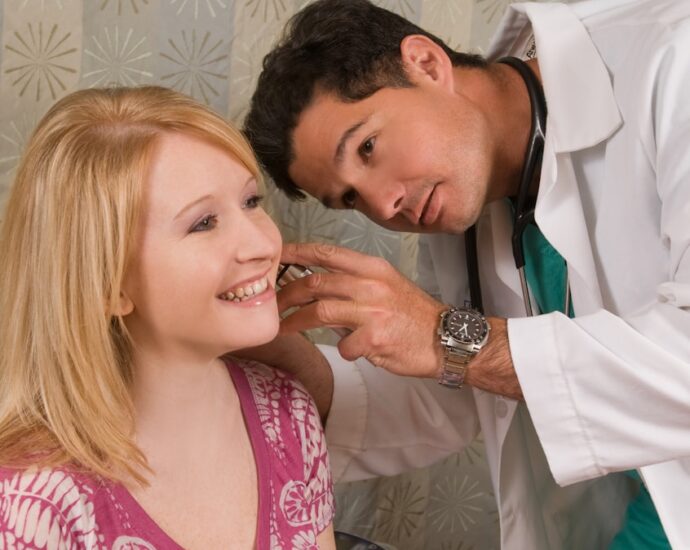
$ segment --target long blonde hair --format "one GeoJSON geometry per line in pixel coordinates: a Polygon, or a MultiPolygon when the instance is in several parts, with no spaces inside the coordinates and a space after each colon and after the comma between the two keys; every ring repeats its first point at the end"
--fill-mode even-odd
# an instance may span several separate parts
{"type": "Polygon", "coordinates": [[[137,222],[142,204],[142,186],[155,141],[162,133],[183,132],[224,148],[258,178],[259,172],[253,153],[242,135],[215,113],[182,94],[160,87],[87,89],[73,93],[59,101],[42,119],[27,145],[6,208],[6,215],[0,231],[0,257],[2,261],[0,288],[0,465],[15,467],[72,465],[116,481],[145,483],[146,460],[134,441],[134,411],[131,399],[131,342],[121,318],[112,314],[133,248],[137,222]]]}

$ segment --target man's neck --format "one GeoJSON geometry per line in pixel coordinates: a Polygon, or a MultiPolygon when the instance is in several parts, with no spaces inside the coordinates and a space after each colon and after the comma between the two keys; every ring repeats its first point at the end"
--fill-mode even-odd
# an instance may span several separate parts
{"type": "MultiPolygon", "coordinates": [[[[492,63],[487,72],[487,87],[489,91],[484,96],[487,107],[487,114],[497,140],[497,157],[493,167],[495,167],[487,197],[487,202],[514,196],[518,193],[521,175],[530,134],[532,115],[528,91],[521,76],[514,68],[502,63],[492,63]]],[[[540,78],[538,66],[536,59],[527,61],[528,67],[540,78]]],[[[530,191],[536,193],[537,187],[530,191]]]]}

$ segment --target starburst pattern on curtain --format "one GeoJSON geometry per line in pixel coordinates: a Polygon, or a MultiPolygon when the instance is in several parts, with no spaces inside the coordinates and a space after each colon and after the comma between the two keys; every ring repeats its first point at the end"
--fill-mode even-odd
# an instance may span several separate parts
{"type": "Polygon", "coordinates": [[[76,68],[69,63],[77,50],[72,44],[72,32],[60,30],[57,24],[53,24],[48,30],[44,31],[43,21],[36,24],[28,23],[25,31],[15,30],[13,34],[13,40],[4,47],[15,57],[4,73],[11,79],[11,83],[21,98],[32,90],[36,102],[41,101],[47,92],[52,100],[57,99],[59,94],[67,90],[64,77],[69,74],[76,75],[76,68]]]}

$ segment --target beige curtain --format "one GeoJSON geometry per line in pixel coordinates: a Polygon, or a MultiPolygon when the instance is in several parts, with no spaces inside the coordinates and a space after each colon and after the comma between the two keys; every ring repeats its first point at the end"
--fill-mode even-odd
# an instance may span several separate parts
{"type": "MultiPolygon", "coordinates": [[[[17,162],[30,131],[52,103],[69,92],[85,87],[155,83],[168,86],[196,97],[239,124],[244,116],[264,56],[291,15],[306,3],[301,0],[0,0],[0,208],[4,203],[17,162]]],[[[396,477],[337,486],[337,528],[373,538],[400,549],[487,550],[498,547],[498,519],[480,440],[471,448],[432,467],[396,477]]],[[[282,229],[285,240],[317,240],[340,243],[355,249],[384,256],[412,278],[415,274],[417,236],[394,233],[375,227],[359,214],[334,215],[312,201],[293,204],[269,189],[268,208],[282,229]]],[[[399,13],[440,36],[453,48],[481,52],[510,0],[379,0],[378,4],[399,13]]],[[[329,333],[314,333],[315,340],[328,341],[329,333]]]]}

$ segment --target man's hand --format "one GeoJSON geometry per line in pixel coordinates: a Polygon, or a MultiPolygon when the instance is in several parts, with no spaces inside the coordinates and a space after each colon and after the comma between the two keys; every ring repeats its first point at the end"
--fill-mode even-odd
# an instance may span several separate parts
{"type": "MultiPolygon", "coordinates": [[[[438,378],[442,367],[443,352],[437,333],[441,314],[448,306],[435,300],[406,278],[383,259],[362,254],[348,249],[324,244],[285,244],[281,261],[325,268],[328,273],[317,273],[289,283],[278,294],[278,305],[281,312],[294,308],[298,308],[281,322],[281,334],[321,327],[346,327],[354,332],[340,340],[338,347],[340,354],[350,361],[363,356],[375,365],[396,374],[408,376],[438,378]]],[[[487,391],[518,399],[522,396],[509,351],[505,319],[489,318],[492,330],[489,342],[471,363],[466,378],[466,383],[487,391]]]]}
{"type": "Polygon", "coordinates": [[[324,267],[329,273],[316,273],[288,284],[278,294],[278,304],[281,312],[294,307],[299,308],[281,322],[281,333],[296,332],[318,327],[347,327],[353,333],[340,340],[338,347],[341,355],[350,361],[363,356],[375,365],[397,374],[420,377],[437,377],[443,356],[436,332],[441,313],[446,307],[413,284],[382,258],[368,256],[348,249],[322,244],[285,244],[283,251],[282,262],[324,267]]]}

